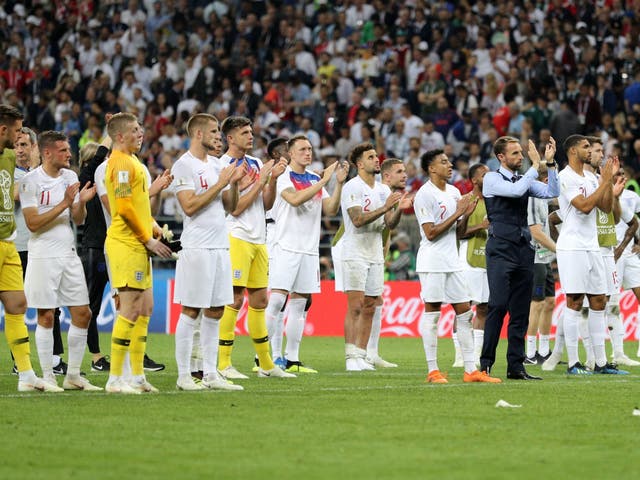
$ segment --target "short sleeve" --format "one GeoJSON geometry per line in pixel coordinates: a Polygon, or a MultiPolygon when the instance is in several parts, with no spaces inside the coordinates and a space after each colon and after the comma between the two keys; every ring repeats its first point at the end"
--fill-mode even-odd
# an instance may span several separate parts
{"type": "Polygon", "coordinates": [[[560,194],[566,199],[568,203],[571,203],[573,199],[579,196],[585,196],[586,191],[575,179],[570,176],[568,176],[561,179],[560,190],[560,194]]]}
{"type": "Polygon", "coordinates": [[[174,179],[172,183],[175,193],[187,190],[191,190],[195,191],[195,186],[193,176],[191,170],[188,166],[185,161],[178,160],[171,169],[171,173],[174,179]]]}
{"type": "Polygon", "coordinates": [[[350,185],[348,185],[346,191],[343,190],[342,195],[342,203],[343,207],[347,210],[354,207],[358,206],[362,207],[362,190],[353,183],[350,185]]]}
{"type": "Polygon", "coordinates": [[[621,220],[625,223],[627,223],[631,222],[634,216],[634,212],[625,205],[624,202],[620,202],[621,210],[621,220]]]}
{"type": "Polygon", "coordinates": [[[420,190],[416,195],[414,202],[414,211],[419,224],[420,225],[428,223],[435,223],[435,215],[433,211],[433,197],[424,190],[420,190]]]}
{"type": "Polygon", "coordinates": [[[279,176],[276,183],[276,190],[278,195],[289,188],[295,188],[291,180],[290,176],[290,172],[287,168],[284,173],[279,176]]]}
{"type": "Polygon", "coordinates": [[[96,170],[94,176],[95,183],[96,185],[96,189],[98,197],[103,197],[101,196],[107,195],[107,192],[105,180],[106,166],[106,162],[100,165],[96,170]]]}
{"type": "Polygon", "coordinates": [[[21,206],[23,209],[33,207],[38,207],[37,194],[37,185],[33,179],[33,175],[26,175],[21,181],[19,187],[19,194],[21,206]]]}

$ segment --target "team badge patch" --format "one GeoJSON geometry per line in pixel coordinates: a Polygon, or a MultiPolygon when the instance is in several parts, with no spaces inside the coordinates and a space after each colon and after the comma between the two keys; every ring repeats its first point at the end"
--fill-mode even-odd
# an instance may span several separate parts
{"type": "Polygon", "coordinates": [[[129,172],[127,171],[118,171],[118,182],[121,183],[129,183],[129,172]]]}
{"type": "Polygon", "coordinates": [[[142,271],[136,271],[134,276],[136,281],[141,282],[143,279],[143,275],[144,275],[142,271]]]}
{"type": "Polygon", "coordinates": [[[236,279],[240,279],[242,276],[242,271],[240,270],[234,270],[233,273],[233,278],[236,279]]]}

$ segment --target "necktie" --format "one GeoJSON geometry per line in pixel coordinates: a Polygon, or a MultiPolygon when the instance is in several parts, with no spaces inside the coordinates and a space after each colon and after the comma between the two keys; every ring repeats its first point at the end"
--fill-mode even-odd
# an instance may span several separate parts
{"type": "Polygon", "coordinates": [[[511,179],[512,184],[513,183],[515,183],[519,180],[519,176],[518,175],[514,175],[511,179]]]}

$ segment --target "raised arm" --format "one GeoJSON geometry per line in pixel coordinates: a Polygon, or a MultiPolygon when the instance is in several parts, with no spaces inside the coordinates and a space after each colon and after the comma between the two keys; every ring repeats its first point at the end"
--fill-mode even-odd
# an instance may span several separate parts
{"type": "Polygon", "coordinates": [[[356,206],[352,207],[347,210],[349,217],[356,228],[360,228],[373,222],[383,215],[391,210],[396,203],[398,203],[402,195],[400,192],[392,192],[389,196],[382,207],[369,212],[364,212],[361,206],[356,206]]]}
{"type": "Polygon", "coordinates": [[[36,194],[31,185],[28,185],[21,189],[20,198],[23,205],[22,212],[24,216],[27,228],[32,232],[36,232],[46,226],[53,221],[68,208],[73,205],[74,199],[79,190],[79,183],[75,183],[67,187],[63,200],[61,201],[51,209],[42,213],[38,213],[37,201],[31,199],[31,196],[36,194]]]}
{"type": "Polygon", "coordinates": [[[601,182],[595,192],[588,196],[578,195],[571,199],[571,204],[577,209],[583,213],[587,214],[597,207],[605,213],[610,213],[612,209],[612,204],[611,200],[613,186],[612,183],[612,175],[614,159],[610,158],[607,161],[601,171],[601,182]]]}
{"type": "Polygon", "coordinates": [[[237,161],[221,169],[217,182],[210,188],[200,194],[196,194],[193,189],[188,189],[177,191],[177,197],[179,202],[186,215],[192,216],[212,202],[223,190],[229,184],[237,166],[237,161]]]}
{"type": "Polygon", "coordinates": [[[96,196],[96,185],[92,182],[87,182],[84,186],[79,192],[79,201],[72,204],[71,209],[71,215],[73,220],[76,225],[83,225],[87,213],[86,208],[86,203],[96,196]]]}
{"type": "Polygon", "coordinates": [[[348,175],[349,167],[348,163],[344,162],[343,164],[336,168],[336,178],[337,180],[335,188],[330,197],[323,200],[323,214],[330,216],[335,216],[340,208],[340,205],[342,189],[348,175]]]}
{"type": "Polygon", "coordinates": [[[304,189],[298,190],[292,187],[287,188],[281,192],[282,198],[288,203],[294,207],[298,207],[314,197],[319,192],[323,189],[330,179],[337,166],[337,162],[336,162],[326,168],[321,179],[315,183],[304,189]]]}
{"type": "Polygon", "coordinates": [[[472,204],[474,209],[477,202],[477,198],[475,198],[470,194],[466,194],[460,198],[460,199],[457,203],[455,212],[441,223],[437,224],[430,222],[422,224],[422,228],[426,236],[429,241],[434,241],[441,235],[449,230],[457,222],[459,218],[467,212],[471,207],[472,204]]]}

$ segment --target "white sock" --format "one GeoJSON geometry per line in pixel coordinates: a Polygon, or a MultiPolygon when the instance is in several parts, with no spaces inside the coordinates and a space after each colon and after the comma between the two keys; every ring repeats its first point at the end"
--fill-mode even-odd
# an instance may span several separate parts
{"type": "MultiPolygon", "coordinates": [[[[554,348],[552,349],[555,355],[556,351],[559,356],[562,356],[565,344],[564,323],[564,310],[561,315],[558,318],[556,327],[554,348]]],[[[564,309],[566,312],[566,308],[564,309]]]]}
{"type": "Polygon", "coordinates": [[[458,332],[454,331],[452,333],[452,339],[454,344],[455,358],[460,358],[461,356],[461,351],[460,344],[457,333],[458,332]]]}
{"type": "Polygon", "coordinates": [[[125,381],[129,381],[133,378],[132,374],[130,356],[129,351],[127,351],[125,355],[125,356],[122,369],[122,377],[125,381]]]}
{"type": "Polygon", "coordinates": [[[464,369],[466,373],[470,373],[476,370],[474,354],[474,347],[472,329],[472,324],[473,312],[470,310],[468,311],[456,316],[457,335],[461,350],[464,363],[464,369]]]}
{"type": "Polygon", "coordinates": [[[537,336],[535,335],[527,335],[526,338],[526,355],[528,358],[532,358],[535,356],[536,350],[536,344],[537,336]]]}
{"type": "Polygon", "coordinates": [[[567,351],[569,368],[573,367],[575,363],[579,362],[578,349],[578,345],[579,329],[578,325],[582,317],[581,312],[566,308],[564,314],[563,324],[564,326],[564,335],[567,351]]]}
{"type": "Polygon", "coordinates": [[[19,381],[31,383],[35,382],[37,378],[34,371],[33,370],[29,370],[27,371],[23,371],[18,373],[18,375],[19,381]]]}
{"type": "Polygon", "coordinates": [[[70,324],[67,337],[68,345],[68,360],[67,375],[72,376],[80,375],[80,370],[87,343],[87,336],[88,328],[80,328],[71,324],[70,324]]]}
{"type": "Polygon", "coordinates": [[[438,336],[437,334],[438,328],[437,324],[440,317],[440,312],[424,312],[421,317],[419,327],[419,331],[422,337],[425,354],[429,372],[436,370],[439,370],[437,362],[437,346],[438,336]]]}
{"type": "Polygon", "coordinates": [[[53,356],[52,354],[52,365],[55,366],[59,365],[62,359],[61,358],[59,355],[54,354],[53,356]]]}
{"type": "Polygon", "coordinates": [[[345,345],[345,358],[348,359],[352,358],[356,358],[356,348],[355,344],[347,343],[345,345]]]}
{"type": "Polygon", "coordinates": [[[201,321],[202,315],[202,309],[194,321],[194,328],[193,333],[191,354],[190,363],[190,371],[194,372],[203,371],[202,360],[202,356],[200,336],[201,321]]]}
{"type": "Polygon", "coordinates": [[[476,363],[479,363],[479,359],[481,355],[483,345],[484,337],[484,330],[478,329],[473,329],[474,347],[474,354],[476,363]]]}
{"type": "Polygon", "coordinates": [[[582,339],[584,348],[586,352],[586,364],[591,365],[594,360],[594,354],[591,335],[590,336],[589,320],[588,311],[586,316],[581,313],[578,323],[578,329],[579,335],[582,339]]]}
{"type": "Polygon", "coordinates": [[[285,357],[290,361],[294,362],[299,361],[299,350],[304,331],[305,323],[305,318],[304,311],[307,301],[305,298],[290,298],[289,303],[288,318],[286,326],[286,334],[287,340],[285,357]]]}
{"type": "Polygon", "coordinates": [[[539,337],[539,343],[538,352],[542,357],[546,357],[549,353],[550,336],[548,335],[544,335],[540,334],[539,337]]]}
{"type": "Polygon", "coordinates": [[[378,351],[380,335],[382,319],[382,305],[376,305],[373,316],[372,323],[371,331],[367,346],[367,353],[368,357],[373,358],[378,357],[378,351]]]}
{"type": "Polygon", "coordinates": [[[53,375],[53,365],[52,361],[53,353],[53,328],[47,328],[38,324],[35,333],[35,338],[37,350],[43,377],[49,376],[53,375]]]}
{"type": "Polygon", "coordinates": [[[272,356],[274,360],[279,357],[282,357],[282,351],[284,323],[284,315],[282,309],[286,302],[287,296],[278,292],[272,292],[269,298],[269,302],[265,310],[265,317],[270,344],[272,352],[272,356]]]}
{"type": "Polygon", "coordinates": [[[220,319],[212,318],[203,315],[201,323],[201,346],[203,357],[203,375],[205,376],[217,373],[217,363],[219,339],[219,323],[220,319]]]}
{"type": "Polygon", "coordinates": [[[623,345],[625,332],[622,320],[617,310],[616,305],[607,304],[606,311],[606,321],[610,331],[610,336],[614,354],[614,358],[624,356],[624,347],[623,345]]]}
{"type": "Polygon", "coordinates": [[[175,355],[178,372],[178,377],[185,377],[190,375],[191,369],[190,361],[192,354],[194,338],[194,333],[196,321],[184,313],[181,313],[178,319],[175,332],[175,355]]]}
{"type": "Polygon", "coordinates": [[[605,313],[603,309],[598,311],[589,309],[588,321],[588,325],[590,333],[596,366],[597,365],[601,367],[607,363],[606,359],[605,342],[606,333],[605,318],[605,313]]]}

